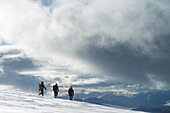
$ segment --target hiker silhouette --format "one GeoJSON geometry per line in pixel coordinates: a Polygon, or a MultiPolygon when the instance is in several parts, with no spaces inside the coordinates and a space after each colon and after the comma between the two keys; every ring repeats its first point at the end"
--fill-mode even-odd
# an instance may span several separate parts
{"type": "Polygon", "coordinates": [[[38,94],[44,96],[44,88],[46,91],[46,87],[44,86],[44,82],[42,80],[40,85],[39,83],[39,91],[41,92],[38,94]]]}
{"type": "Polygon", "coordinates": [[[57,84],[53,85],[54,97],[55,99],[58,95],[59,89],[58,87],[58,84],[56,83],[57,84]]]}
{"type": "Polygon", "coordinates": [[[68,91],[69,99],[72,100],[74,95],[74,91],[72,87],[70,87],[68,91]]]}

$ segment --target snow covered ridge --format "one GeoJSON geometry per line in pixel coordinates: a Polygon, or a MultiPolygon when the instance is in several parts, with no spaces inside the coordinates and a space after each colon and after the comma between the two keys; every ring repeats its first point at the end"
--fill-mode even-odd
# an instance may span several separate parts
{"type": "Polygon", "coordinates": [[[134,111],[127,109],[116,108],[103,106],[81,102],[67,100],[59,99],[55,99],[52,97],[48,97],[44,96],[44,97],[36,95],[37,94],[28,93],[20,91],[10,90],[4,90],[0,89],[0,113],[146,113],[144,112],[134,111]]]}

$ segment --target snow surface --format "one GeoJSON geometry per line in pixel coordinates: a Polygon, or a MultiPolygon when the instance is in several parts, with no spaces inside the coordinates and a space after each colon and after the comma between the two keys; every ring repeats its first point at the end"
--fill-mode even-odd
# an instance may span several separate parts
{"type": "Polygon", "coordinates": [[[98,105],[82,102],[73,101],[61,99],[54,99],[53,97],[45,96],[43,97],[35,94],[23,92],[23,91],[8,90],[4,90],[0,89],[0,113],[88,113],[86,112],[91,113],[143,113],[145,112],[133,111],[128,109],[108,107],[104,106],[98,105]]]}

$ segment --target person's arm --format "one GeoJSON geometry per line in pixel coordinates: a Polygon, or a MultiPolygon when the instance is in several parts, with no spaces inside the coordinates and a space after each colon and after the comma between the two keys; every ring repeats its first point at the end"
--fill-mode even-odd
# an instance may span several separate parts
{"type": "Polygon", "coordinates": [[[45,89],[46,91],[46,88],[47,87],[43,86],[45,89]]]}
{"type": "Polygon", "coordinates": [[[39,92],[42,88],[42,85],[40,83],[39,86],[39,92]]]}
{"type": "Polygon", "coordinates": [[[74,96],[74,90],[72,88],[72,93],[74,96]]]}

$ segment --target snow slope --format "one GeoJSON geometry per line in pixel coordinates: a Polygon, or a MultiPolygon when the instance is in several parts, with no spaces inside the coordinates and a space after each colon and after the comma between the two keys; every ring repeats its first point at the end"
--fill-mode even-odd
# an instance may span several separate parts
{"type": "Polygon", "coordinates": [[[86,112],[91,113],[143,113],[145,112],[132,111],[128,109],[124,109],[109,107],[92,104],[87,103],[83,102],[72,101],[60,99],[55,99],[52,97],[44,96],[44,97],[36,95],[36,94],[21,92],[23,91],[5,90],[0,89],[0,113],[88,113],[86,112]]]}

